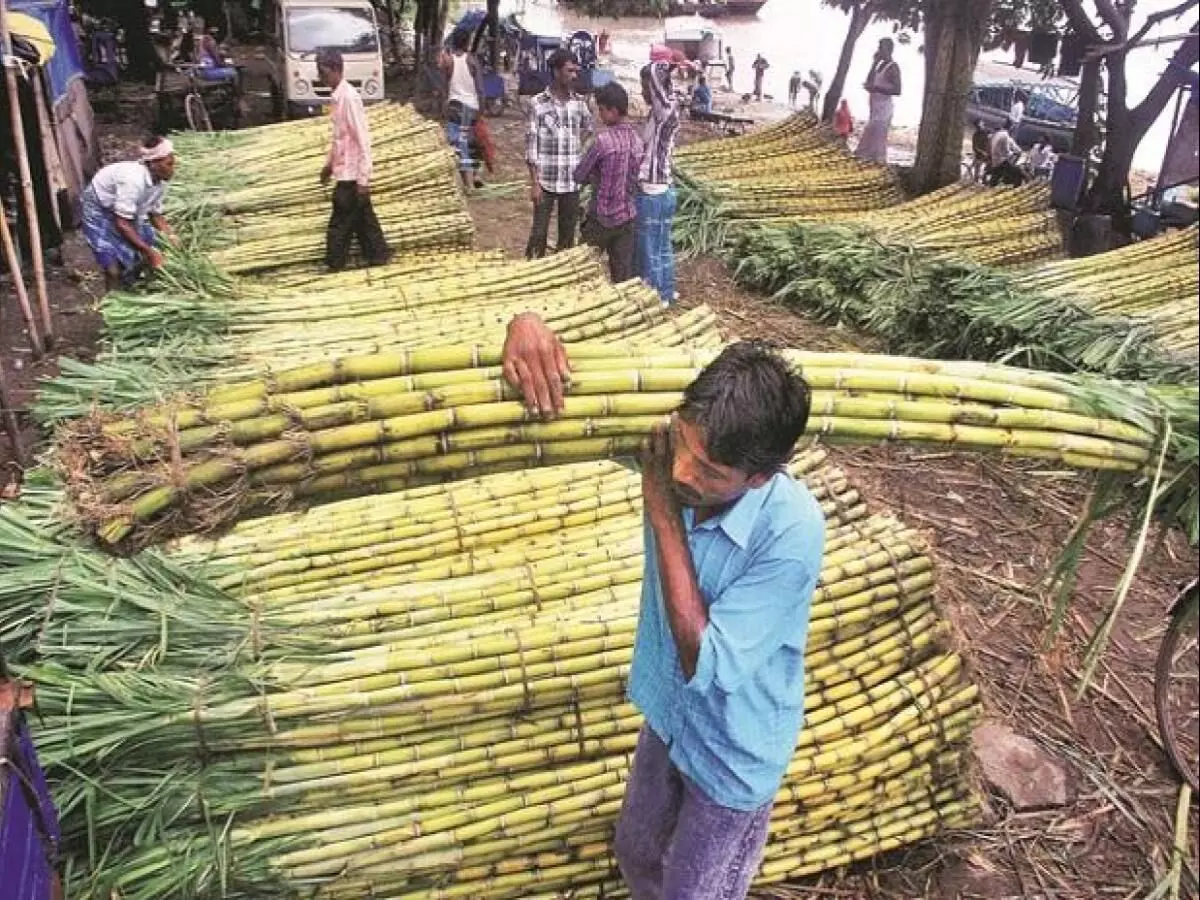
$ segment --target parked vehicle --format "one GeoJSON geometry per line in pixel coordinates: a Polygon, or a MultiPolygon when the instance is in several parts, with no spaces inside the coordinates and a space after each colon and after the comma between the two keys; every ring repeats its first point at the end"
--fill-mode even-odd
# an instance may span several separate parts
{"type": "Polygon", "coordinates": [[[1047,83],[993,82],[974,85],[970,91],[964,124],[972,125],[981,119],[990,131],[1002,126],[1009,115],[1018,92],[1025,95],[1025,114],[1013,137],[1022,148],[1028,149],[1044,135],[1048,137],[1056,153],[1062,153],[1070,150],[1077,120],[1077,93],[1067,86],[1047,83]]]}
{"type": "Polygon", "coordinates": [[[271,94],[278,119],[322,114],[328,107],[332,90],[319,79],[315,61],[318,50],[329,48],[340,50],[345,60],[345,78],[360,92],[365,102],[382,101],[385,95],[384,66],[377,20],[370,0],[275,0],[268,8],[267,36],[271,94]]]}
{"type": "Polygon", "coordinates": [[[722,63],[723,53],[722,34],[713,23],[699,15],[668,18],[664,23],[664,45],[683,54],[687,60],[705,65],[722,63]]]}

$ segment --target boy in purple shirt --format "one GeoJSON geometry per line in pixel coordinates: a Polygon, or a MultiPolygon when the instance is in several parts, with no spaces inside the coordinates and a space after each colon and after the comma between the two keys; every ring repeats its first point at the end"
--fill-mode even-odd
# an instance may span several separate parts
{"type": "Polygon", "coordinates": [[[611,279],[615,284],[633,278],[634,270],[637,177],[643,154],[643,143],[635,128],[627,122],[628,94],[621,85],[611,81],[597,90],[595,96],[599,117],[606,127],[591,144],[574,172],[574,179],[577,184],[593,183],[593,196],[582,230],[584,240],[607,253],[611,279]]]}

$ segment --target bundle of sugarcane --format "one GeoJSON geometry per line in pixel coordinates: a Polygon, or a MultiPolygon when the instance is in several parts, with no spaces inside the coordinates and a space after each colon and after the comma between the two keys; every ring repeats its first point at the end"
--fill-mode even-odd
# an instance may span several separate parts
{"type": "Polygon", "coordinates": [[[958,183],[913,200],[880,210],[848,216],[828,218],[851,228],[861,228],[883,243],[899,243],[931,254],[960,256],[981,264],[996,266],[1014,266],[1060,256],[1063,249],[1061,233],[1054,212],[1050,208],[1048,187],[1035,182],[1017,189],[990,189],[975,185],[958,183]]]}
{"type": "Polygon", "coordinates": [[[729,228],[749,223],[801,220],[862,213],[895,205],[903,199],[894,177],[886,167],[860,162],[839,146],[813,116],[805,113],[739,138],[698,143],[679,148],[676,159],[679,182],[680,201],[675,223],[675,240],[685,252],[707,252],[723,247],[729,228]]]}
{"type": "Polygon", "coordinates": [[[227,297],[182,293],[118,293],[102,303],[109,348],[98,364],[72,364],[44,385],[36,410],[47,424],[82,415],[95,406],[117,411],[153,401],[188,387],[193,390],[216,379],[250,378],[323,358],[441,345],[448,341],[502,342],[513,309],[537,310],[570,343],[586,340],[632,341],[653,346],[707,347],[719,342],[714,313],[703,307],[680,314],[662,308],[654,292],[638,282],[612,286],[592,248],[580,248],[535,261],[511,262],[456,254],[420,258],[426,268],[413,272],[411,260],[358,273],[343,273],[284,296],[238,280],[227,297]]]}
{"type": "MultiPolygon", "coordinates": [[[[572,371],[560,420],[534,420],[498,371],[500,346],[446,347],[330,360],[214,388],[201,397],[148,408],[129,418],[93,415],[64,427],[57,443],[57,461],[80,522],[106,542],[140,547],[168,536],[223,525],[249,504],[285,503],[297,496],[400,487],[431,478],[455,477],[492,464],[529,465],[618,454],[637,444],[662,416],[677,407],[683,390],[716,351],[646,353],[629,347],[579,344],[571,348],[572,371]]],[[[1141,473],[1151,461],[1166,420],[1156,397],[1133,385],[974,363],[939,362],[867,355],[792,352],[789,357],[815,389],[809,433],[831,441],[905,440],[941,443],[1051,459],[1080,468],[1141,473]]],[[[1176,428],[1175,441],[1186,441],[1193,427],[1176,428]]],[[[1193,490],[1195,479],[1189,476],[1180,490],[1193,490]]]]}
{"type": "MultiPolygon", "coordinates": [[[[959,240],[960,227],[949,223],[929,229],[929,244],[916,234],[915,244],[876,236],[843,224],[798,223],[783,229],[748,229],[731,238],[727,252],[739,281],[828,320],[848,323],[885,338],[888,351],[941,357],[989,360],[1019,353],[1022,360],[1042,368],[1094,371],[1115,377],[1171,384],[1197,381],[1194,350],[1189,359],[1187,347],[1195,347],[1195,249],[1186,263],[1186,242],[1161,258],[1184,264],[1165,267],[1158,282],[1146,269],[1129,272],[1122,258],[1046,263],[1045,268],[1009,273],[976,262],[1004,258],[1007,264],[1039,254],[1037,239],[1018,236],[943,253],[959,240]],[[1122,300],[1102,299],[1092,304],[1076,297],[1099,280],[1099,274],[1071,289],[1069,272],[1109,272],[1122,300]],[[1157,285],[1162,294],[1150,292],[1149,309],[1140,305],[1143,290],[1157,285]],[[1140,317],[1129,314],[1139,307],[1147,312],[1140,317]],[[1164,300],[1177,290],[1176,301],[1164,300]]],[[[884,228],[903,228],[901,221],[884,222],[884,228]]],[[[988,192],[993,198],[1017,192],[988,192]]]]}
{"type": "Polygon", "coordinates": [[[1136,243],[1107,253],[1050,263],[1015,277],[1015,284],[1030,294],[1079,304],[1099,316],[1124,317],[1146,324],[1154,333],[1156,340],[1169,352],[1196,359],[1200,334],[1200,319],[1197,295],[1200,288],[1200,232],[1193,226],[1170,235],[1136,243]]]}
{"type": "MultiPolygon", "coordinates": [[[[20,668],[39,683],[40,753],[56,777],[77,895],[247,897],[299,892],[316,897],[527,897],[615,886],[609,842],[640,720],[623,696],[636,620],[642,550],[639,477],[613,463],[593,463],[484,478],[248,522],[214,545],[190,541],[167,559],[152,550],[130,560],[108,560],[12,507],[0,513],[0,570],[5,570],[0,634],[37,661],[20,668]]],[[[812,607],[806,666],[806,723],[774,811],[761,880],[770,881],[840,865],[971,821],[976,809],[960,771],[963,745],[977,711],[976,690],[963,681],[958,657],[938,650],[943,627],[930,603],[933,570],[916,534],[886,515],[868,517],[859,495],[816,449],[793,462],[829,517],[826,555],[812,607]]]]}
{"type": "MultiPolygon", "coordinates": [[[[179,142],[180,166],[168,213],[179,221],[201,220],[213,261],[225,272],[247,274],[306,264],[315,266],[322,257],[331,190],[316,181],[329,146],[330,126],[327,120],[245,130],[233,138],[188,137],[179,142]]],[[[469,246],[474,229],[459,190],[454,156],[437,125],[426,120],[410,108],[381,103],[368,109],[373,147],[372,203],[393,252],[469,246]]]]}

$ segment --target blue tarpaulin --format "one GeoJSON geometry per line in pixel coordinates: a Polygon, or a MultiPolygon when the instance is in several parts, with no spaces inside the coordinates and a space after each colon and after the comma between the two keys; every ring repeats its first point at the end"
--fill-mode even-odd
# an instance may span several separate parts
{"type": "Polygon", "coordinates": [[[7,5],[10,10],[33,16],[45,25],[56,45],[55,52],[45,68],[54,103],[68,95],[71,80],[83,77],[83,63],[80,49],[71,20],[67,0],[7,0],[7,5]]]}

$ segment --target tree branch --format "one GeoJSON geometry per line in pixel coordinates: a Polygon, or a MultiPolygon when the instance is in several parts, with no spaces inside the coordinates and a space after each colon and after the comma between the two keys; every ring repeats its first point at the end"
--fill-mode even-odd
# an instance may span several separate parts
{"type": "Polygon", "coordinates": [[[1200,0],[1185,0],[1175,7],[1149,15],[1146,21],[1133,38],[1126,43],[1130,46],[1135,45],[1154,27],[1166,19],[1178,17],[1190,9],[1200,5],[1200,0]]]}
{"type": "Polygon", "coordinates": [[[1129,112],[1135,133],[1147,131],[1161,113],[1180,84],[1181,78],[1180,73],[1188,71],[1200,61],[1200,22],[1191,28],[1189,38],[1185,39],[1172,56],[1167,69],[1159,78],[1143,100],[1129,112]]]}

